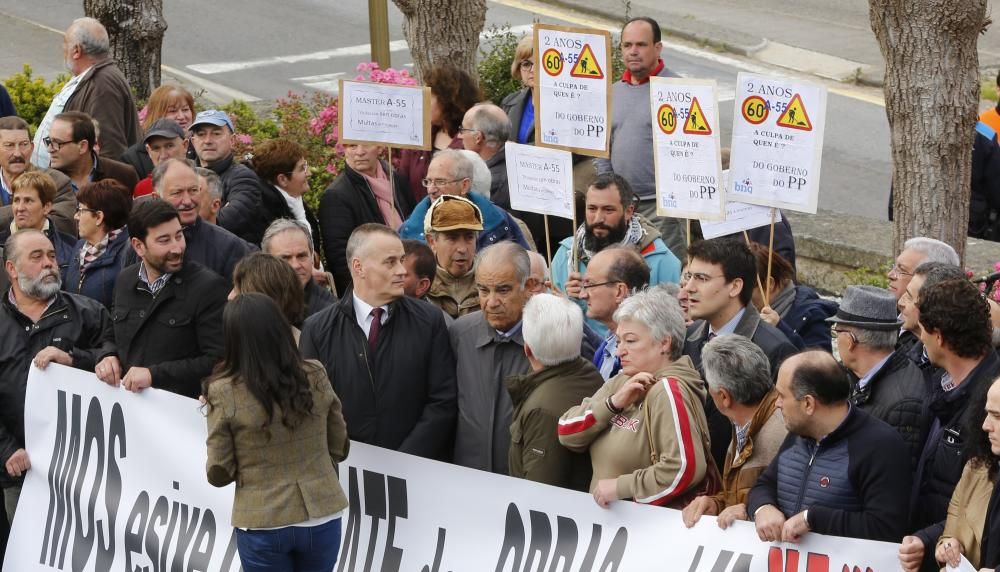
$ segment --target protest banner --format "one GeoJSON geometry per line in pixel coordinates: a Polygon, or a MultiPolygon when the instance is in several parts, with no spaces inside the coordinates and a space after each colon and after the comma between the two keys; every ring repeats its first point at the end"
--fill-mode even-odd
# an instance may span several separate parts
{"type": "Polygon", "coordinates": [[[4,561],[4,572],[20,572],[62,570],[105,572],[111,570],[206,570],[226,572],[240,570],[231,518],[234,486],[218,489],[208,484],[206,477],[206,422],[197,401],[152,388],[136,394],[101,383],[94,374],[52,363],[44,372],[33,367],[29,374],[25,403],[25,441],[31,467],[25,478],[4,561]]]}
{"type": "MultiPolygon", "coordinates": [[[[559,569],[567,572],[660,570],[762,572],[867,570],[873,572],[898,571],[897,544],[806,534],[799,544],[762,543],[750,522],[738,522],[724,532],[709,515],[687,530],[678,511],[622,501],[600,509],[590,495],[441,463],[354,442],[348,458],[338,470],[350,503],[343,520],[344,538],[336,571],[375,570],[440,572],[474,570],[522,571],[559,569]]],[[[52,364],[46,371],[31,371],[25,405],[27,449],[33,464],[24,484],[5,561],[4,572],[52,570],[238,570],[238,560],[229,521],[233,488],[215,489],[205,482],[205,422],[196,401],[152,389],[137,395],[102,384],[91,374],[52,364]]]]}
{"type": "Polygon", "coordinates": [[[423,87],[340,80],[338,109],[340,114],[338,142],[352,144],[376,143],[398,148],[431,150],[430,101],[430,88],[423,87]]]}
{"type": "Polygon", "coordinates": [[[817,209],[827,96],[825,87],[798,79],[770,77],[740,72],[738,79],[731,150],[729,200],[815,214],[817,209]]]}
{"type": "Polygon", "coordinates": [[[719,220],[724,218],[725,192],[722,176],[716,84],[714,80],[650,77],[650,110],[652,118],[657,205],[657,215],[688,219],[719,220]]]}
{"type": "Polygon", "coordinates": [[[514,143],[508,141],[505,145],[505,154],[511,205],[512,209],[543,214],[545,231],[547,260],[551,266],[551,241],[549,235],[548,215],[552,215],[574,220],[573,227],[576,228],[573,189],[572,154],[567,151],[514,143]]]}
{"type": "Polygon", "coordinates": [[[535,144],[541,146],[558,148],[585,155],[608,158],[610,150],[611,107],[609,98],[611,83],[611,38],[608,31],[541,24],[535,23],[534,28],[534,53],[537,57],[533,101],[535,109],[535,144]]]}

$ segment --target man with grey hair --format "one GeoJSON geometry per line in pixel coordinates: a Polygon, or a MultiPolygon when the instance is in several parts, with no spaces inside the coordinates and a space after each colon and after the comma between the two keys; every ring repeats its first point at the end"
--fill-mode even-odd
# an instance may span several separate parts
{"type": "Polygon", "coordinates": [[[898,301],[902,296],[917,267],[924,262],[940,262],[956,266],[960,266],[960,260],[954,248],[942,241],[926,237],[914,237],[906,241],[901,252],[896,258],[892,267],[887,274],[889,281],[888,289],[898,301]]]}
{"type": "Polygon", "coordinates": [[[455,363],[443,314],[432,304],[405,296],[404,248],[396,232],[380,223],[366,223],[354,230],[347,242],[346,255],[353,285],[351,292],[344,292],[339,302],[307,319],[303,325],[300,346],[304,359],[317,359],[325,366],[335,391],[343,403],[344,415],[350,439],[427,458],[445,460],[450,453],[455,427],[455,363]]]}
{"type": "Polygon", "coordinates": [[[530,246],[515,219],[506,211],[495,204],[487,197],[471,191],[474,174],[474,162],[459,150],[449,149],[438,152],[429,164],[427,177],[422,181],[428,193],[417,205],[399,230],[401,238],[408,239],[425,240],[426,217],[432,202],[442,195],[460,195],[473,202],[482,214],[484,230],[479,235],[477,242],[477,249],[482,249],[489,245],[504,241],[514,241],[526,249],[530,246]]]}
{"type": "Polygon", "coordinates": [[[617,355],[618,338],[616,331],[617,324],[614,318],[614,314],[625,299],[648,285],[650,278],[650,269],[641,255],[633,249],[622,247],[609,247],[594,255],[585,270],[579,296],[586,304],[586,317],[600,323],[607,328],[607,333],[595,352],[594,363],[605,380],[609,380],[620,371],[620,361],[617,355]]]}
{"type": "Polygon", "coordinates": [[[291,266],[304,289],[305,319],[334,304],[336,299],[332,292],[316,283],[313,272],[314,252],[309,228],[301,221],[281,218],[271,223],[264,233],[262,241],[262,252],[280,258],[291,266]]]}
{"type": "Polygon", "coordinates": [[[201,192],[201,196],[199,202],[199,215],[203,221],[207,222],[214,225],[218,225],[217,216],[222,204],[222,197],[223,191],[221,179],[218,174],[211,170],[203,167],[194,167],[199,179],[199,185],[201,192]]]}
{"type": "Polygon", "coordinates": [[[725,530],[736,520],[749,520],[746,509],[749,490],[777,453],[787,434],[781,413],[776,406],[776,395],[767,356],[752,340],[737,334],[725,334],[714,338],[705,345],[702,356],[704,373],[710,396],[719,411],[732,422],[733,437],[728,449],[722,474],[723,488],[716,495],[696,497],[683,511],[682,517],[686,526],[690,528],[705,514],[718,516],[718,525],[725,530]]]}
{"type": "Polygon", "coordinates": [[[103,157],[118,158],[141,138],[141,129],[136,106],[129,83],[110,57],[110,45],[107,31],[101,23],[93,18],[86,17],[74,20],[64,34],[63,48],[66,65],[73,75],[54,98],[35,134],[32,163],[42,168],[49,167],[49,152],[43,141],[49,137],[50,128],[55,116],[65,111],[80,111],[87,114],[100,124],[99,154],[103,157]]]}
{"type": "Polygon", "coordinates": [[[604,382],[594,366],[579,355],[583,334],[583,319],[577,305],[562,297],[544,293],[531,297],[524,308],[523,325],[524,351],[532,372],[507,378],[505,383],[513,405],[509,458],[510,476],[586,492],[591,476],[590,458],[586,452],[572,452],[559,444],[557,423],[564,412],[595,392],[604,382]]]}
{"type": "Polygon", "coordinates": [[[912,469],[916,466],[921,450],[927,422],[924,413],[924,402],[927,391],[923,373],[905,354],[894,351],[899,329],[903,321],[897,318],[896,300],[886,290],[871,286],[848,286],[836,315],[828,319],[840,359],[847,369],[852,388],[850,398],[851,403],[897,429],[908,447],[912,469]]]}
{"type": "Polygon", "coordinates": [[[462,316],[451,325],[449,332],[457,364],[458,418],[454,456],[454,462],[464,466],[506,475],[509,471],[510,432],[512,409],[510,397],[503,389],[503,380],[514,375],[527,374],[531,369],[524,350],[522,318],[534,281],[530,276],[530,261],[526,251],[517,244],[505,241],[481,250],[475,262],[475,282],[481,311],[462,316]]]}
{"type": "Polygon", "coordinates": [[[238,261],[251,252],[256,251],[258,247],[250,244],[223,228],[203,221],[199,215],[200,203],[203,199],[199,179],[190,160],[174,158],[170,158],[157,165],[152,174],[154,192],[163,200],[171,204],[178,212],[186,241],[185,262],[196,262],[209,269],[231,283],[233,269],[238,261]]]}
{"type": "Polygon", "coordinates": [[[930,363],[925,347],[920,338],[921,329],[917,304],[920,300],[920,294],[925,286],[930,286],[946,280],[966,278],[964,271],[958,266],[941,262],[925,262],[917,266],[907,284],[903,294],[899,299],[900,317],[903,322],[900,335],[895,347],[897,353],[904,354],[924,372],[924,376],[929,379],[935,373],[937,368],[930,363]]]}
{"type": "Polygon", "coordinates": [[[12,235],[5,244],[4,271],[11,283],[11,288],[3,293],[0,302],[0,422],[0,462],[5,470],[0,470],[0,486],[3,490],[7,518],[12,521],[25,474],[31,467],[24,440],[24,399],[28,374],[31,363],[44,370],[51,362],[93,372],[96,363],[115,352],[111,319],[102,304],[89,298],[60,291],[61,283],[54,247],[43,232],[35,230],[23,230],[12,235]]]}
{"type": "Polygon", "coordinates": [[[534,288],[532,291],[533,294],[549,292],[551,282],[548,265],[544,256],[536,251],[529,251],[528,253],[530,260],[530,274],[535,283],[534,288]]]}

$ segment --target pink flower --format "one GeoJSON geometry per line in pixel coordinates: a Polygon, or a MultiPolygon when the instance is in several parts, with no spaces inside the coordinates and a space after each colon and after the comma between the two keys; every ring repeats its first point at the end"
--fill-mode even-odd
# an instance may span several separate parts
{"type": "Polygon", "coordinates": [[[243,133],[238,133],[234,136],[238,142],[243,145],[250,145],[253,143],[253,139],[251,135],[243,133]]]}
{"type": "Polygon", "coordinates": [[[148,113],[148,105],[145,105],[138,113],[138,118],[140,122],[140,123],[144,121],[148,113]]]}

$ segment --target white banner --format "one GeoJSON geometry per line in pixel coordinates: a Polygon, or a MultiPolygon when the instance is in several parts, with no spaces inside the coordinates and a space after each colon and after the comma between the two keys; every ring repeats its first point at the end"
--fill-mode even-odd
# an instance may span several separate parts
{"type": "MultiPolygon", "coordinates": [[[[897,545],[808,534],[799,545],[760,542],[751,523],[740,522],[724,532],[707,516],[692,529],[684,528],[678,511],[619,501],[606,510],[597,506],[590,495],[436,462],[353,442],[349,457],[338,470],[351,504],[343,520],[344,537],[337,572],[361,570],[425,572],[560,570],[564,572],[673,570],[692,572],[839,572],[843,570],[898,571],[897,545]]],[[[237,570],[238,563],[228,524],[232,489],[214,489],[205,482],[205,424],[196,402],[163,392],[148,391],[138,396],[103,386],[92,375],[52,365],[46,372],[32,371],[26,404],[29,454],[33,465],[23,490],[6,558],[5,572],[41,570],[134,570],[145,565],[151,570],[237,570]]]]}
{"type": "Polygon", "coordinates": [[[610,148],[610,91],[612,71],[610,57],[611,46],[610,33],[602,30],[558,26],[535,23],[534,27],[535,79],[536,84],[533,93],[536,112],[535,129],[535,143],[540,146],[555,147],[591,156],[608,157],[610,148]]]}
{"type": "MultiPolygon", "coordinates": [[[[725,221],[700,221],[703,237],[707,239],[711,239],[756,228],[762,226],[769,225],[771,221],[771,208],[731,201],[726,201],[725,221]]],[[[723,186],[728,187],[729,170],[723,170],[722,175],[723,186]]],[[[783,218],[780,210],[775,209],[775,223],[780,222],[783,218]]]]}
{"type": "Polygon", "coordinates": [[[339,86],[339,143],[377,143],[405,149],[431,149],[430,102],[430,88],[424,87],[341,80],[339,86]]]}
{"type": "Polygon", "coordinates": [[[657,214],[661,216],[708,220],[721,220],[724,216],[725,190],[722,177],[716,85],[714,80],[650,77],[650,112],[652,116],[652,129],[657,202],[657,214]]]}
{"type": "Polygon", "coordinates": [[[824,86],[800,80],[739,73],[735,103],[730,170],[729,200],[816,214],[817,209],[826,109],[827,90],[824,86]]]}
{"type": "Polygon", "coordinates": [[[505,145],[505,152],[511,208],[515,210],[526,211],[574,219],[573,179],[572,174],[572,154],[567,151],[520,144],[508,141],[505,145]]]}

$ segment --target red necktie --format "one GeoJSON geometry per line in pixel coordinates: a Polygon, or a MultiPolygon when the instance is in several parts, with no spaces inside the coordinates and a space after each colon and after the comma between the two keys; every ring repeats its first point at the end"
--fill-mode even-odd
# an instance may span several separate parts
{"type": "Polygon", "coordinates": [[[381,326],[381,317],[384,311],[382,308],[373,308],[370,314],[373,316],[373,320],[370,326],[368,337],[369,353],[373,357],[377,346],[377,342],[381,326]]]}

